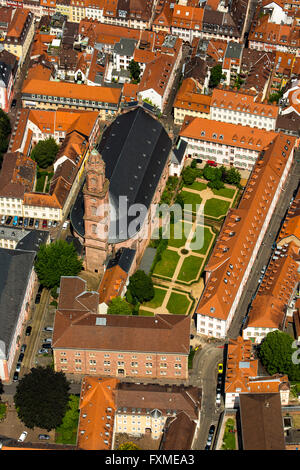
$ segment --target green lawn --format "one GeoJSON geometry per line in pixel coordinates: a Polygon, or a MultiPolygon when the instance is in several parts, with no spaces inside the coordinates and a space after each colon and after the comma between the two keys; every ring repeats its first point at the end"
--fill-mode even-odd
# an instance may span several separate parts
{"type": "Polygon", "coordinates": [[[170,237],[168,243],[170,246],[174,247],[179,248],[185,245],[185,244],[188,234],[186,236],[185,232],[190,232],[192,226],[193,225],[187,222],[184,223],[184,222],[180,220],[174,224],[170,224],[170,237]],[[174,238],[180,235],[181,234],[180,238],[174,238]],[[185,226],[185,231],[184,229],[185,226]]]}
{"type": "Polygon", "coordinates": [[[59,444],[65,444],[76,445],[77,437],[77,432],[79,417],[79,396],[73,395],[71,394],[69,397],[69,406],[64,417],[61,425],[56,429],[55,442],[59,444]]]}
{"type": "Polygon", "coordinates": [[[235,434],[236,433],[230,432],[234,430],[235,424],[233,419],[229,418],[228,418],[226,422],[224,434],[223,439],[222,450],[235,450],[236,448],[236,443],[235,434]]]}
{"type": "Polygon", "coordinates": [[[209,227],[203,226],[205,227],[201,226],[198,225],[194,236],[192,240],[190,248],[195,252],[201,254],[205,255],[207,252],[212,239],[214,235],[210,231],[209,227]],[[198,249],[198,245],[202,247],[198,249]]]}
{"type": "Polygon", "coordinates": [[[198,204],[200,205],[202,201],[202,199],[199,194],[194,193],[182,190],[181,194],[183,198],[184,202],[184,204],[191,204],[192,206],[192,212],[196,212],[197,207],[195,206],[198,204]]]}
{"type": "Polygon", "coordinates": [[[225,197],[231,199],[232,199],[235,193],[235,189],[228,188],[224,187],[226,188],[218,189],[220,190],[214,189],[212,190],[215,195],[225,197]]]}
{"type": "Polygon", "coordinates": [[[205,203],[204,212],[205,215],[210,216],[216,218],[218,218],[227,214],[230,204],[230,202],[228,201],[221,200],[217,198],[211,198],[205,203]]]}
{"type": "Polygon", "coordinates": [[[179,260],[179,255],[174,251],[172,251],[167,249],[163,251],[161,260],[157,262],[153,274],[161,275],[162,276],[172,278],[173,275],[177,264],[179,260]]]}
{"type": "Polygon", "coordinates": [[[191,255],[184,259],[183,263],[178,276],[177,279],[179,281],[189,282],[198,279],[200,270],[204,259],[191,255]]]}
{"type": "Polygon", "coordinates": [[[161,306],[165,297],[167,290],[155,287],[154,290],[155,294],[153,299],[150,301],[144,303],[143,306],[143,307],[148,308],[146,307],[153,308],[157,308],[161,306]]]}
{"type": "Polygon", "coordinates": [[[202,191],[207,188],[207,184],[206,184],[202,182],[195,181],[194,183],[190,185],[186,185],[185,187],[191,189],[199,191],[202,191]]]}
{"type": "Polygon", "coordinates": [[[190,305],[190,301],[186,295],[178,293],[172,292],[169,299],[167,306],[169,313],[183,315],[187,313],[190,305]]]}
{"type": "Polygon", "coordinates": [[[154,316],[154,313],[141,308],[140,307],[138,314],[140,316],[154,316]]]}

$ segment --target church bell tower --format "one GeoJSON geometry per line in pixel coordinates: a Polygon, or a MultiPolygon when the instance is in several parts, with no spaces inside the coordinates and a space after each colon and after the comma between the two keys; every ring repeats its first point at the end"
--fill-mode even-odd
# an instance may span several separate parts
{"type": "Polygon", "coordinates": [[[85,269],[90,272],[99,273],[103,272],[103,265],[106,259],[108,252],[109,209],[109,182],[105,175],[105,164],[100,153],[94,148],[90,153],[87,161],[85,170],[86,176],[86,181],[83,189],[84,205],[85,247],[85,269]]]}

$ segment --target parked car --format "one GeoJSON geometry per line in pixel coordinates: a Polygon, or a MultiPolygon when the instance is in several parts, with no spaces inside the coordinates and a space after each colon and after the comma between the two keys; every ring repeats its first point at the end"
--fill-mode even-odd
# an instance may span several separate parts
{"type": "Polygon", "coordinates": [[[42,344],[42,349],[46,349],[47,350],[52,348],[52,344],[48,342],[46,342],[42,344]]]}
{"type": "Polygon", "coordinates": [[[1,224],[4,224],[6,219],[6,217],[4,214],[1,219],[1,224]]]}
{"type": "Polygon", "coordinates": [[[37,293],[36,297],[35,298],[35,304],[39,304],[41,299],[41,294],[37,293]]]}
{"type": "Polygon", "coordinates": [[[221,393],[221,384],[217,384],[216,391],[217,393],[221,393]]]}
{"type": "Polygon", "coordinates": [[[52,224],[53,227],[56,227],[58,223],[56,222],[58,221],[53,221],[52,224]]]}
{"type": "Polygon", "coordinates": [[[218,384],[222,384],[222,380],[223,380],[222,374],[218,374],[217,378],[217,382],[218,384]]]}
{"type": "Polygon", "coordinates": [[[214,167],[217,167],[217,163],[215,161],[211,161],[209,160],[208,159],[207,164],[214,167]]]}
{"type": "Polygon", "coordinates": [[[38,352],[38,354],[48,354],[49,353],[49,349],[41,348],[38,352]]]}
{"type": "Polygon", "coordinates": [[[25,353],[25,352],[27,345],[25,344],[24,343],[21,347],[20,351],[21,353],[25,353]]]}
{"type": "Polygon", "coordinates": [[[36,220],[35,223],[35,229],[38,229],[39,227],[39,220],[36,220]]]}
{"type": "Polygon", "coordinates": [[[45,344],[46,343],[48,343],[52,344],[52,338],[48,338],[44,339],[45,344]]]}
{"type": "Polygon", "coordinates": [[[23,431],[18,440],[18,442],[24,442],[28,434],[26,431],[23,431]]]}
{"type": "Polygon", "coordinates": [[[19,357],[17,362],[21,362],[20,363],[22,362],[24,357],[24,353],[20,353],[19,357]]]}
{"type": "Polygon", "coordinates": [[[18,216],[14,216],[13,221],[13,226],[17,226],[18,222],[18,216]]]}
{"type": "Polygon", "coordinates": [[[32,218],[30,218],[29,221],[29,227],[33,227],[34,223],[34,219],[32,218]]]}
{"type": "Polygon", "coordinates": [[[53,331],[53,327],[49,326],[46,326],[44,329],[44,331],[53,331]]]}
{"type": "Polygon", "coordinates": [[[49,219],[48,224],[48,228],[51,228],[52,227],[52,223],[49,219]]]}
{"type": "Polygon", "coordinates": [[[15,372],[13,376],[13,381],[16,382],[19,380],[19,373],[17,372],[15,372]]]}
{"type": "Polygon", "coordinates": [[[213,425],[211,425],[209,429],[209,435],[213,436],[213,435],[215,431],[215,426],[213,425]]]}
{"type": "Polygon", "coordinates": [[[8,225],[11,223],[13,218],[11,217],[13,216],[8,216],[5,223],[8,225]]]}
{"type": "Polygon", "coordinates": [[[216,398],[216,405],[219,406],[220,406],[221,402],[221,394],[219,393],[217,393],[216,398]]]}
{"type": "Polygon", "coordinates": [[[20,226],[24,225],[23,224],[23,217],[19,217],[18,224],[20,226]]]}
{"type": "Polygon", "coordinates": [[[26,329],[25,334],[26,336],[30,336],[32,329],[31,325],[30,327],[29,325],[26,329]]]}
{"type": "Polygon", "coordinates": [[[27,227],[29,222],[29,220],[30,219],[26,218],[24,220],[24,227],[27,227]]]}
{"type": "Polygon", "coordinates": [[[69,222],[70,221],[65,221],[63,224],[62,228],[65,229],[67,229],[69,222]]]}
{"type": "Polygon", "coordinates": [[[21,367],[21,363],[17,363],[16,368],[16,372],[20,372],[21,367]]]}
{"type": "Polygon", "coordinates": [[[12,108],[16,106],[17,102],[17,100],[15,99],[13,99],[11,105],[12,108]]]}
{"type": "Polygon", "coordinates": [[[50,436],[45,434],[39,434],[38,438],[40,439],[38,440],[49,440],[50,438],[50,436]]]}
{"type": "Polygon", "coordinates": [[[223,373],[223,365],[224,364],[220,363],[218,365],[218,373],[221,374],[223,373]]]}
{"type": "Polygon", "coordinates": [[[42,224],[42,228],[46,228],[47,226],[47,220],[43,220],[42,224]]]}
{"type": "Polygon", "coordinates": [[[212,440],[212,435],[209,434],[208,436],[206,445],[209,446],[211,446],[212,440]]]}

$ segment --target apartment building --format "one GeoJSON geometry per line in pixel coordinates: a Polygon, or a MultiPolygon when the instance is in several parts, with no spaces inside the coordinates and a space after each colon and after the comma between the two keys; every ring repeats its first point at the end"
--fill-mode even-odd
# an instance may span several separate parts
{"type": "Polygon", "coordinates": [[[181,50],[177,57],[162,54],[146,65],[143,75],[140,82],[137,95],[143,100],[148,100],[161,111],[164,112],[167,101],[175,79],[176,64],[178,64],[182,53],[181,50]]]}
{"type": "MultiPolygon", "coordinates": [[[[176,421],[183,415],[188,418],[189,429],[184,431],[192,441],[199,424],[201,405],[201,390],[194,387],[167,386],[150,384],[146,386],[141,384],[122,382],[114,378],[85,376],[82,381],[80,399],[80,413],[77,438],[77,448],[84,450],[111,450],[117,447],[118,435],[124,433],[136,437],[148,435],[157,440],[163,438],[166,424],[170,421],[176,421]]],[[[170,430],[168,434],[173,434],[170,430]]]]}
{"type": "Polygon", "coordinates": [[[279,393],[282,406],[287,406],[289,402],[289,397],[290,387],[287,375],[277,374],[270,376],[259,376],[258,360],[254,358],[252,350],[252,341],[246,340],[239,336],[236,340],[230,339],[228,344],[227,355],[225,381],[224,385],[225,403],[225,408],[238,408],[240,404],[240,397],[245,394],[279,393]]]}
{"type": "Polygon", "coordinates": [[[143,30],[151,28],[152,21],[154,13],[153,8],[154,0],[131,0],[127,2],[120,0],[116,1],[112,0],[106,0],[103,9],[103,22],[108,24],[143,30]]]}
{"type": "Polygon", "coordinates": [[[261,151],[276,138],[277,133],[273,131],[267,131],[263,129],[255,129],[248,126],[243,126],[226,122],[222,122],[221,128],[219,121],[210,119],[185,116],[184,121],[179,134],[181,139],[185,140],[188,144],[185,153],[185,157],[200,159],[204,161],[210,160],[222,165],[228,165],[243,169],[252,170],[261,151]]]}
{"type": "Polygon", "coordinates": [[[97,112],[46,111],[23,109],[18,112],[9,147],[9,153],[4,158],[3,173],[1,177],[3,181],[1,199],[0,203],[2,214],[7,215],[29,217],[41,219],[61,221],[69,210],[70,203],[80,184],[88,155],[99,135],[99,120],[97,112]],[[51,180],[48,193],[35,192],[36,176],[36,163],[28,157],[36,142],[52,137],[61,145],[54,163],[54,174],[51,180]]]}
{"type": "Polygon", "coordinates": [[[249,339],[254,343],[259,344],[269,332],[276,330],[284,330],[290,315],[291,322],[293,321],[291,305],[300,281],[299,264],[298,255],[299,247],[292,242],[280,246],[273,254],[260,285],[256,296],[251,305],[251,309],[247,318],[246,324],[243,330],[243,339],[249,339]]]}
{"type": "Polygon", "coordinates": [[[274,105],[260,102],[255,92],[247,92],[233,91],[228,88],[220,88],[214,88],[211,99],[210,118],[217,121],[228,122],[238,125],[247,126],[274,131],[276,127],[276,122],[279,112],[279,107],[274,105]]]}
{"type": "Polygon", "coordinates": [[[235,313],[245,285],[248,279],[253,265],[272,216],[293,161],[294,148],[296,139],[279,133],[260,154],[253,169],[237,209],[230,210],[225,220],[209,261],[205,268],[205,286],[196,309],[197,319],[197,332],[206,336],[222,338],[226,336],[235,313]]]}
{"type": "Polygon", "coordinates": [[[7,113],[10,109],[10,105],[14,95],[14,86],[17,72],[18,68],[18,60],[16,56],[10,53],[3,49],[0,53],[0,105],[1,109],[7,113]]]}
{"type": "Polygon", "coordinates": [[[160,0],[156,5],[154,17],[152,24],[152,30],[157,33],[160,32],[171,33],[172,21],[173,12],[174,4],[172,4],[171,0],[160,0]]]}
{"type": "Polygon", "coordinates": [[[167,421],[176,419],[179,414],[184,413],[189,417],[193,435],[195,433],[195,429],[199,427],[201,408],[201,389],[190,386],[164,385],[150,384],[146,385],[133,383],[119,382],[115,391],[115,400],[116,408],[114,424],[114,430],[115,434],[124,433],[137,437],[149,434],[155,440],[161,439],[166,425],[167,421]]]}
{"type": "Polygon", "coordinates": [[[185,116],[197,117],[201,118],[205,118],[209,119],[210,117],[211,96],[202,94],[202,90],[198,83],[195,79],[191,78],[187,78],[183,80],[183,81],[174,101],[173,110],[174,108],[174,123],[178,125],[183,124],[185,116]]]}
{"type": "Polygon", "coordinates": [[[86,288],[86,282],[78,277],[61,277],[60,292],[57,312],[55,316],[53,342],[54,366],[56,371],[62,371],[69,376],[79,377],[86,374],[120,378],[120,377],[176,379],[180,382],[184,382],[188,377],[188,366],[190,321],[188,317],[177,315],[158,315],[151,317],[108,315],[99,315],[99,292],[89,292],[86,288]]]}
{"type": "Polygon", "coordinates": [[[98,111],[101,119],[105,120],[105,118],[114,116],[118,112],[121,95],[121,90],[117,88],[107,87],[93,87],[91,94],[91,89],[88,85],[42,80],[30,79],[25,81],[22,90],[22,103],[24,107],[44,109],[48,110],[52,109],[65,108],[69,109],[98,111]]]}
{"type": "Polygon", "coordinates": [[[19,8],[7,8],[0,7],[0,14],[6,16],[6,23],[4,19],[5,28],[1,28],[1,31],[3,40],[2,44],[5,50],[18,57],[20,66],[23,64],[34,35],[34,17],[33,13],[27,10],[19,8]],[[10,10],[10,18],[7,17],[7,10],[10,10]]]}
{"type": "Polygon", "coordinates": [[[182,40],[187,41],[191,43],[195,37],[201,37],[203,17],[204,13],[204,9],[202,8],[177,4],[173,7],[172,23],[171,28],[172,34],[179,36],[182,40]]]}
{"type": "Polygon", "coordinates": [[[268,14],[266,14],[253,20],[249,34],[249,48],[261,51],[279,51],[293,54],[298,58],[300,55],[299,19],[298,21],[297,18],[285,17],[284,21],[277,23],[273,22],[272,17],[268,14]]]}

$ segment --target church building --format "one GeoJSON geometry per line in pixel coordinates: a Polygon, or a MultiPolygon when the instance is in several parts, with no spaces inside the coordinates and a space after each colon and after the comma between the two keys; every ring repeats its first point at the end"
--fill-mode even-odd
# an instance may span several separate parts
{"type": "Polygon", "coordinates": [[[85,249],[85,269],[90,272],[101,273],[108,258],[115,255],[119,249],[124,247],[136,250],[136,264],[140,260],[151,234],[148,229],[151,225],[151,218],[153,214],[150,208],[152,204],[159,204],[169,173],[171,158],[172,141],[160,122],[144,109],[139,106],[134,109],[119,115],[104,131],[100,142],[96,148],[92,150],[86,164],[85,171],[85,181],[71,212],[71,221],[74,234],[79,238],[85,249]]]}

